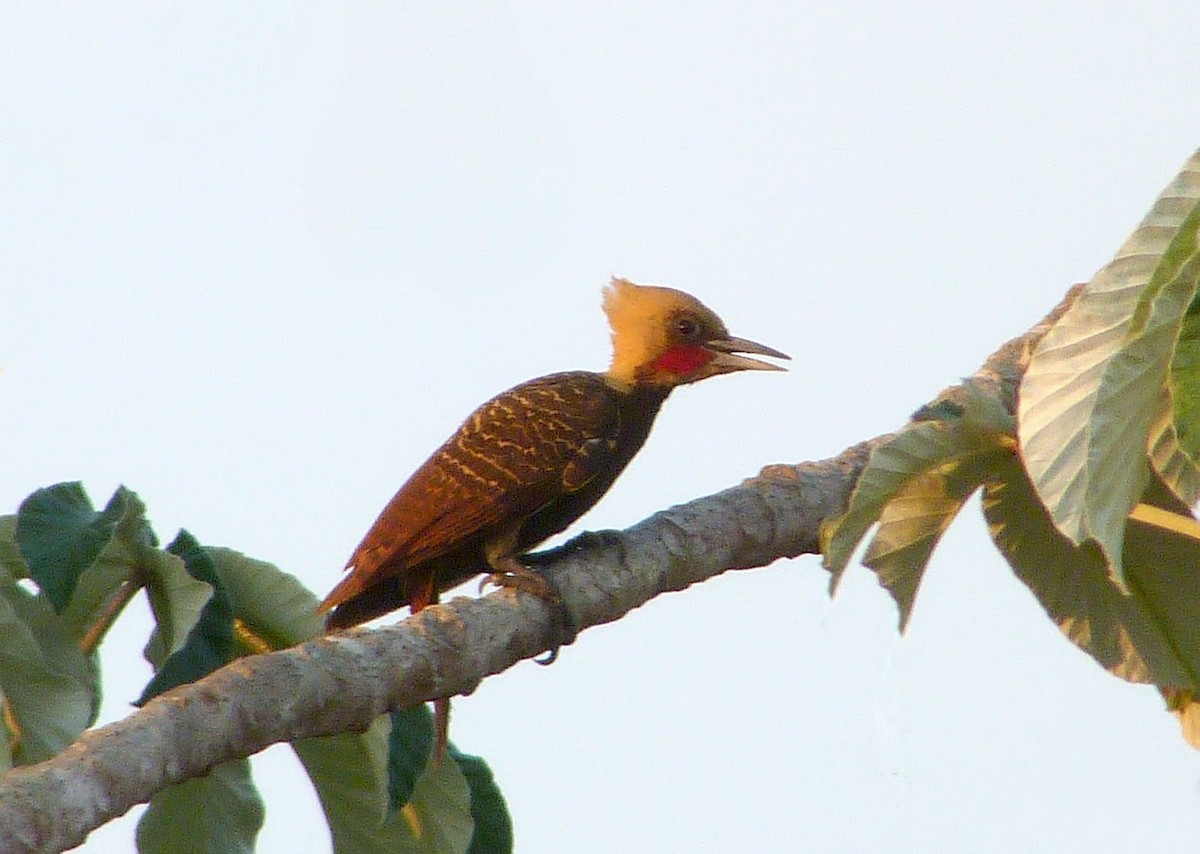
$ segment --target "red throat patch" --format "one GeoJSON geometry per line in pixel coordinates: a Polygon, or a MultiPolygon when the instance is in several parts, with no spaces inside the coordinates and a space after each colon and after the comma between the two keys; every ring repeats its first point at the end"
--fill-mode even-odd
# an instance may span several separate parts
{"type": "Polygon", "coordinates": [[[702,347],[693,345],[681,345],[668,350],[656,360],[653,364],[656,369],[682,377],[693,374],[716,357],[714,353],[702,347]]]}

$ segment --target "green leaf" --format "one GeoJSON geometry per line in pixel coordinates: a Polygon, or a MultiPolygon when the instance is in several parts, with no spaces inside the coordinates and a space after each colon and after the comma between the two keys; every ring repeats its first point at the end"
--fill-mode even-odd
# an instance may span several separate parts
{"type": "Polygon", "coordinates": [[[996,450],[989,453],[979,453],[955,459],[906,482],[885,506],[879,518],[879,526],[862,562],[876,573],[881,584],[891,595],[898,605],[901,631],[906,628],[924,570],[933,551],[941,537],[967,500],[980,487],[986,475],[1012,455],[1010,450],[996,450]]]}
{"type": "Polygon", "coordinates": [[[514,842],[512,822],[506,803],[489,767],[482,758],[461,753],[451,747],[450,753],[458,764],[467,782],[470,792],[470,811],[475,826],[468,853],[473,854],[511,854],[514,842]]]}
{"type": "Polygon", "coordinates": [[[962,430],[975,440],[980,447],[993,447],[998,444],[1008,446],[1016,434],[1016,418],[1008,408],[1012,403],[1005,404],[994,393],[987,391],[974,379],[969,379],[961,385],[964,406],[962,416],[958,422],[962,430]]]}
{"type": "Polygon", "coordinates": [[[419,854],[447,854],[467,851],[471,845],[474,828],[471,804],[471,793],[465,777],[457,762],[448,759],[439,763],[429,763],[419,779],[407,804],[390,819],[390,823],[404,823],[415,839],[409,848],[401,849],[419,854]]]}
{"type": "Polygon", "coordinates": [[[877,522],[884,507],[907,483],[945,460],[967,452],[969,448],[962,435],[943,422],[929,421],[910,424],[874,447],[863,471],[853,489],[845,512],[832,519],[828,519],[821,525],[821,546],[825,567],[832,573],[831,590],[835,590],[856,548],[869,529],[877,522]]]}
{"type": "Polygon", "coordinates": [[[206,551],[219,572],[235,616],[247,631],[252,632],[268,649],[282,649],[321,636],[324,631],[324,621],[316,612],[317,598],[293,576],[266,562],[250,558],[232,549],[209,547],[206,551]]]}
{"type": "MultiPolygon", "coordinates": [[[[433,738],[429,711],[426,706],[378,719],[366,733],[307,739],[292,745],[313,782],[328,821],[336,852],[432,852],[465,851],[473,828],[471,792],[455,762],[447,762],[437,769],[425,768],[433,738]],[[391,799],[400,794],[410,799],[399,810],[402,801],[391,799]]],[[[210,547],[203,550],[213,563],[241,631],[266,648],[284,648],[323,634],[323,621],[315,612],[317,598],[294,578],[271,565],[228,549],[210,547]]],[[[494,806],[480,808],[496,828],[502,827],[503,799],[499,814],[494,806]]]]}
{"type": "Polygon", "coordinates": [[[156,549],[147,554],[141,568],[146,590],[156,625],[144,650],[144,655],[156,671],[160,670],[168,657],[183,647],[189,633],[197,623],[204,607],[213,595],[213,586],[189,573],[184,560],[176,554],[156,549]]]}
{"type": "Polygon", "coordinates": [[[95,656],[84,656],[63,631],[61,621],[44,599],[31,594],[16,584],[12,578],[0,579],[0,690],[3,694],[7,716],[17,729],[8,734],[12,760],[18,764],[37,762],[55,755],[71,743],[96,720],[101,699],[98,665],[95,656]]]}
{"type": "Polygon", "coordinates": [[[1022,469],[1014,460],[984,487],[983,507],[993,539],[1006,559],[1065,634],[1109,671],[1132,682],[1152,682],[1162,687],[1195,689],[1198,685],[1196,663],[1200,661],[1200,574],[1194,570],[1200,563],[1200,543],[1189,537],[1137,522],[1129,524],[1123,556],[1129,593],[1124,592],[1109,574],[1103,555],[1094,543],[1072,544],[1055,526],[1022,469]]]}
{"type": "MultiPolygon", "coordinates": [[[[449,744],[444,764],[457,763],[468,785],[470,811],[473,827],[472,839],[468,850],[474,854],[506,854],[512,850],[512,825],[505,801],[486,762],[481,758],[460,752],[449,744]]],[[[435,739],[433,717],[427,703],[413,708],[393,713],[389,747],[389,798],[393,809],[401,808],[417,799],[416,788],[428,768],[435,739]]],[[[457,806],[451,811],[457,815],[457,806]]]]}
{"type": "MultiPolygon", "coordinates": [[[[145,516],[145,507],[137,495],[121,486],[113,495],[101,517],[111,514],[115,520],[108,540],[93,561],[79,574],[76,587],[65,607],[61,609],[63,619],[73,637],[80,641],[96,628],[107,630],[118,615],[108,613],[111,601],[125,584],[142,585],[142,568],[158,554],[157,540],[145,516]]],[[[98,639],[89,639],[88,643],[98,643],[98,639]]]]}
{"type": "Polygon", "coordinates": [[[102,512],[96,512],[81,485],[77,481],[39,489],[23,501],[18,512],[16,540],[32,577],[57,611],[64,611],[83,572],[94,563],[113,537],[117,524],[129,513],[140,514],[142,508],[135,495],[122,487],[118,489],[102,512]]]}
{"type": "Polygon", "coordinates": [[[187,531],[182,531],[168,547],[168,551],[182,558],[189,574],[212,587],[212,594],[188,635],[185,644],[169,657],[151,680],[136,704],[143,705],[155,696],[176,686],[192,682],[205,676],[232,660],[236,651],[233,615],[230,603],[212,560],[202,546],[187,531]]]}
{"type": "Polygon", "coordinates": [[[0,516],[0,571],[9,579],[13,580],[28,577],[28,568],[17,547],[15,540],[15,535],[17,519],[15,515],[0,516]]]}
{"type": "Polygon", "coordinates": [[[336,852],[404,851],[413,841],[413,835],[405,823],[394,821],[388,795],[388,756],[391,721],[390,716],[381,716],[362,734],[345,733],[335,736],[301,740],[292,745],[314,785],[327,819],[336,852]]]}
{"type": "Polygon", "coordinates": [[[136,837],[139,854],[231,854],[254,852],[256,838],[263,824],[264,810],[261,798],[252,780],[249,760],[240,758],[217,766],[206,775],[166,788],[155,795],[138,823],[136,837]]]}
{"type": "Polygon", "coordinates": [[[392,722],[389,738],[388,765],[388,783],[389,801],[393,809],[398,808],[409,802],[417,782],[427,765],[431,756],[434,742],[434,732],[433,717],[426,703],[409,709],[393,712],[391,716],[392,722]]]}
{"type": "MultiPolygon", "coordinates": [[[[10,769],[15,765],[14,746],[13,739],[17,734],[14,730],[10,730],[10,723],[6,720],[0,720],[0,773],[10,769]]],[[[6,706],[6,701],[0,692],[0,711],[6,706]]]]}
{"type": "Polygon", "coordinates": [[[1170,383],[1174,406],[1174,421],[1182,450],[1193,463],[1200,462],[1200,299],[1194,299],[1189,306],[1183,321],[1170,369],[1170,383]]]}
{"type": "Polygon", "coordinates": [[[1121,556],[1126,517],[1149,481],[1147,457],[1152,422],[1184,315],[1195,294],[1200,261],[1195,230],[1200,222],[1200,151],[1192,157],[1110,263],[1090,281],[1072,307],[1050,329],[1031,358],[1020,387],[1018,421],[1022,453],[1039,497],[1049,510],[1055,526],[1075,544],[1094,539],[1118,582],[1122,577],[1121,556]]]}
{"type": "MultiPolygon", "coordinates": [[[[913,481],[936,471],[949,472],[958,466],[972,466],[980,456],[988,456],[1011,443],[1012,416],[996,401],[967,381],[960,396],[963,400],[952,407],[936,404],[923,410],[928,414],[936,413],[939,420],[913,422],[875,446],[851,494],[846,511],[821,525],[821,542],[825,566],[832,574],[831,590],[835,590],[855,549],[872,525],[879,521],[886,505],[913,481]]],[[[884,542],[879,546],[884,552],[890,547],[884,542]]]]}
{"type": "Polygon", "coordinates": [[[136,494],[123,487],[118,488],[103,511],[97,514],[79,483],[67,483],[39,490],[24,501],[17,519],[15,538],[27,560],[29,574],[39,585],[43,594],[62,616],[62,630],[92,650],[119,614],[118,608],[132,595],[129,585],[140,584],[143,564],[154,559],[156,540],[144,515],[146,509],[136,494]]]}
{"type": "Polygon", "coordinates": [[[366,734],[304,740],[293,745],[314,783],[331,829],[335,852],[418,852],[425,854],[472,851],[483,854],[511,852],[512,827],[504,800],[485,763],[480,758],[461,754],[451,746],[445,761],[434,767],[428,761],[433,741],[432,717],[426,705],[379,718],[366,734]]]}
{"type": "Polygon", "coordinates": [[[1161,479],[1165,487],[1185,506],[1193,506],[1200,498],[1200,471],[1179,444],[1170,389],[1164,388],[1158,401],[1151,425],[1148,443],[1151,466],[1161,479]]]}

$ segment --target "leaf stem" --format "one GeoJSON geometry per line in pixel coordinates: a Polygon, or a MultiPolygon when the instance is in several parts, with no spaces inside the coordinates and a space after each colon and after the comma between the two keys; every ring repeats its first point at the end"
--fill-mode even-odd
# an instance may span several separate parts
{"type": "Polygon", "coordinates": [[[103,609],[78,642],[78,649],[85,655],[90,655],[95,652],[103,638],[127,605],[142,587],[141,583],[131,578],[124,581],[109,597],[103,609]]]}

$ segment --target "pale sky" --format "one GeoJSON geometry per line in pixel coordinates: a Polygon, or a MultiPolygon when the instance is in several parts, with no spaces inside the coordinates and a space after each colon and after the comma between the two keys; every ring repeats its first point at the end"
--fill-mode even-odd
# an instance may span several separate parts
{"type": "MultiPolygon", "coordinates": [[[[1199,140],[1194,3],[658,4],[428,4],[196,4],[6,4],[0,11],[0,363],[1,513],[38,487],[79,478],[100,506],[120,482],[139,492],[164,542],[179,529],[278,564],[323,596],[383,503],[474,406],[506,387],[545,372],[604,368],[609,354],[599,290],[612,274],[689,289],[724,317],[732,332],[792,353],[791,373],[723,377],[674,394],[644,450],[606,499],[573,530],[628,526],[657,509],[721,489],[772,463],[820,459],[891,428],[1049,310],[1068,287],[1102,267],[1199,140]]],[[[526,662],[456,702],[451,738],[489,761],[513,811],[519,852],[1112,851],[1189,848],[1200,835],[1200,756],[1183,742],[1154,689],[1118,681],[1067,642],[996,554],[972,501],[935,555],[906,636],[897,636],[895,608],[867,570],[852,569],[835,601],[814,556],[724,576],[586,633],[549,669],[526,662]]],[[[327,852],[330,845],[314,795],[286,746],[254,763],[268,811],[260,852],[327,852]]],[[[105,643],[105,721],[124,715],[150,675],[139,654],[150,624],[139,601],[105,643]]],[[[129,851],[137,811],[90,837],[86,852],[129,851]]]]}

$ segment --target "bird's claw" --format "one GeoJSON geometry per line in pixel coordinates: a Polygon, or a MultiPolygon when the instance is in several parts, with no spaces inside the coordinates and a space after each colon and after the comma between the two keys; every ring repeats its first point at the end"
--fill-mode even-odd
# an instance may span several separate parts
{"type": "Polygon", "coordinates": [[[552,644],[544,657],[535,659],[536,663],[544,666],[553,663],[557,658],[561,647],[573,643],[578,633],[578,624],[565,602],[554,580],[549,576],[514,561],[510,565],[485,577],[480,584],[480,593],[488,584],[513,589],[533,595],[543,600],[551,609],[554,624],[552,644]]]}
{"type": "Polygon", "coordinates": [[[561,598],[554,586],[547,577],[528,567],[517,565],[517,566],[493,573],[481,582],[481,591],[487,584],[513,589],[533,595],[544,600],[553,605],[561,605],[561,598]]]}

